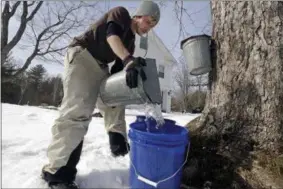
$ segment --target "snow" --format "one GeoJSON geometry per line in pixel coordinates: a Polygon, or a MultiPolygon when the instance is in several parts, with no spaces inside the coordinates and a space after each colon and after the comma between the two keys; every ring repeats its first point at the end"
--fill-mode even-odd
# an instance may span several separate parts
{"type": "MultiPolygon", "coordinates": [[[[47,184],[40,178],[41,169],[43,165],[47,163],[46,150],[49,144],[51,137],[51,127],[55,118],[59,115],[57,110],[44,109],[40,107],[22,106],[2,103],[2,188],[47,188],[47,184]]],[[[89,127],[89,130],[85,138],[81,159],[77,167],[78,171],[76,181],[81,188],[129,188],[128,175],[129,177],[129,166],[130,164],[129,155],[122,157],[115,158],[111,156],[109,148],[108,137],[105,131],[103,118],[98,118],[94,117],[89,127]]],[[[178,125],[184,125],[199,115],[195,114],[169,113],[163,113],[164,118],[172,119],[176,121],[178,125]]],[[[128,124],[134,121],[136,115],[144,115],[144,112],[127,108],[126,113],[126,122],[128,124]]]]}

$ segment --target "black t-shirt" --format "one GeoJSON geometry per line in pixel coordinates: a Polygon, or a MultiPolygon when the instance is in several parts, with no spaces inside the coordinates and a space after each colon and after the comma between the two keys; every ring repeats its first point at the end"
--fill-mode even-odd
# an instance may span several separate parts
{"type": "Polygon", "coordinates": [[[122,34],[121,32],[122,39],[121,39],[124,45],[132,55],[134,53],[135,45],[135,36],[130,27],[131,25],[131,18],[128,11],[123,7],[119,6],[112,9],[103,15],[100,19],[90,26],[88,30],[79,36],[74,38],[70,45],[71,47],[79,45],[87,49],[91,53],[93,57],[99,60],[104,63],[109,63],[115,60],[117,57],[111,48],[106,39],[107,33],[107,26],[110,22],[114,22],[119,25],[122,29],[122,34]]]}

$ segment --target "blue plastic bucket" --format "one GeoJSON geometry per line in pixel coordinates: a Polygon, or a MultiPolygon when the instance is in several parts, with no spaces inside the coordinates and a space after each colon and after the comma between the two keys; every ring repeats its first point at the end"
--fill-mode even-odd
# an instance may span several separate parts
{"type": "Polygon", "coordinates": [[[131,148],[130,153],[131,164],[130,171],[130,188],[134,189],[139,188],[168,188],[172,189],[180,187],[182,172],[182,168],[186,160],[186,150],[189,144],[189,134],[186,128],[176,125],[174,120],[165,119],[165,124],[159,128],[156,128],[156,121],[153,119],[146,120],[144,116],[138,116],[135,122],[130,124],[129,136],[131,148]]]}

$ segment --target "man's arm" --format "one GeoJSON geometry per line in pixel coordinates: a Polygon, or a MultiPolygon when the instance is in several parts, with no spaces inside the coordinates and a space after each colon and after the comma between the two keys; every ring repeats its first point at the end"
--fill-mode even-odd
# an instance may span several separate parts
{"type": "Polygon", "coordinates": [[[108,37],[107,36],[107,41],[109,44],[114,53],[122,60],[123,60],[128,56],[130,55],[129,51],[125,48],[119,36],[117,35],[112,35],[108,37]]]}
{"type": "Polygon", "coordinates": [[[107,24],[107,31],[106,37],[109,44],[113,52],[122,60],[123,60],[130,54],[129,52],[123,44],[122,41],[123,35],[125,31],[126,33],[125,29],[128,28],[131,22],[131,17],[128,12],[126,8],[120,6],[113,9],[108,13],[107,24]]]}

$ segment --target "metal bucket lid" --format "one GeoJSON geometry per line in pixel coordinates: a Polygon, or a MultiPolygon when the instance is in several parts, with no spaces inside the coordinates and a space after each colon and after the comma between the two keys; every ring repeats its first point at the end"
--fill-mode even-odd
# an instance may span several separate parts
{"type": "Polygon", "coordinates": [[[143,85],[144,91],[146,94],[149,100],[149,102],[153,103],[160,104],[162,103],[162,99],[160,86],[158,74],[157,70],[157,66],[155,60],[156,59],[150,59],[148,58],[146,59],[147,65],[143,68],[147,78],[147,80],[143,82],[143,85]]]}

